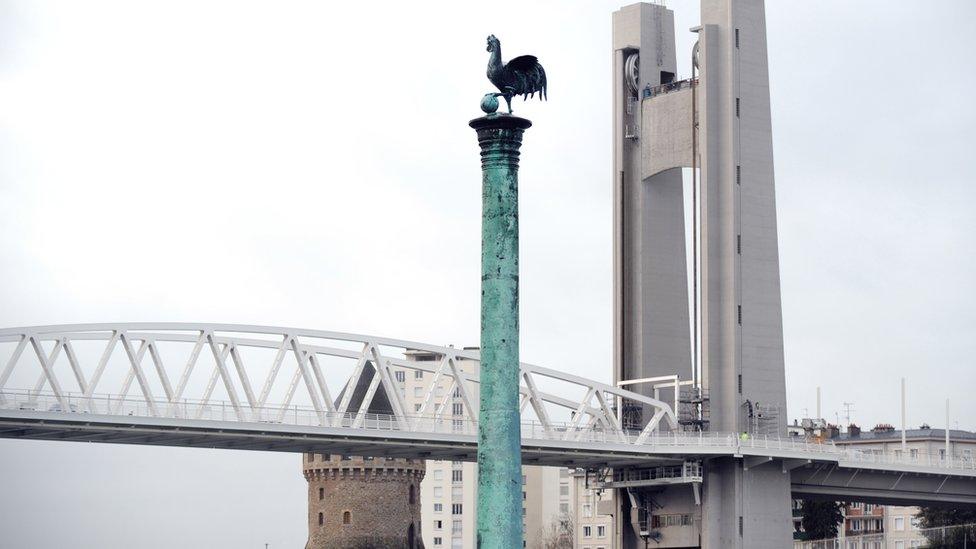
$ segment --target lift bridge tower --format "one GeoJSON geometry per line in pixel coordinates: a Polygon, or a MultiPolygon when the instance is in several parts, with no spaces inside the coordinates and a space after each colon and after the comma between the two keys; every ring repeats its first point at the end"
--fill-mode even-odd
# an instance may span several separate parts
{"type": "MultiPolygon", "coordinates": [[[[673,12],[660,4],[637,3],[613,13],[614,221],[614,381],[676,403],[684,429],[740,434],[744,436],[785,435],[785,382],[764,5],[763,0],[701,0],[701,25],[691,29],[698,37],[692,52],[681,52],[682,66],[677,65],[673,12]],[[692,238],[685,237],[685,193],[690,195],[692,238]],[[661,382],[676,374],[685,381],[661,382]],[[678,80],[679,71],[692,77],[678,80]]],[[[652,547],[781,548],[791,544],[790,475],[774,465],[749,468],[741,459],[721,458],[694,464],[698,483],[648,486],[613,482],[617,547],[652,547]]],[[[621,404],[622,421],[639,424],[648,419],[644,411],[621,404]]]]}

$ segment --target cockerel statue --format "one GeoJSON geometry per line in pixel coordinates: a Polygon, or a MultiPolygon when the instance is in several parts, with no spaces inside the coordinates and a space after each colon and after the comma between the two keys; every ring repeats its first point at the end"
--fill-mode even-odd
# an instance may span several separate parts
{"type": "Polygon", "coordinates": [[[520,56],[512,59],[507,63],[502,63],[500,42],[493,34],[487,38],[487,51],[491,53],[487,69],[487,78],[501,91],[497,94],[505,98],[509,113],[512,113],[511,100],[514,96],[522,95],[524,99],[534,97],[537,92],[541,101],[547,99],[547,83],[545,71],[535,56],[529,55],[520,56]]]}

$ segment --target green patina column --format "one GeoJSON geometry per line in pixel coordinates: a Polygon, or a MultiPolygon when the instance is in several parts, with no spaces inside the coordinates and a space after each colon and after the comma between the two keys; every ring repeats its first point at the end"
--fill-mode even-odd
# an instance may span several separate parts
{"type": "Polygon", "coordinates": [[[469,125],[476,130],[481,151],[483,182],[481,317],[481,371],[478,449],[478,507],[477,511],[478,547],[482,549],[514,549],[522,546],[522,502],[519,399],[519,287],[518,168],[519,150],[524,130],[531,126],[531,121],[510,115],[490,113],[486,116],[471,121],[469,125]]]}

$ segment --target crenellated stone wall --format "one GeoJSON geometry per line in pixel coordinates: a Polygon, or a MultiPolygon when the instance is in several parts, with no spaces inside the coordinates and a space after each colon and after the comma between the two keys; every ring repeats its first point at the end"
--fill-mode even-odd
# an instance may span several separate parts
{"type": "Polygon", "coordinates": [[[425,474],[425,461],[419,460],[330,455],[305,453],[303,457],[303,474],[308,483],[308,514],[309,536],[305,549],[387,549],[422,548],[421,524],[420,484],[425,474]]]}

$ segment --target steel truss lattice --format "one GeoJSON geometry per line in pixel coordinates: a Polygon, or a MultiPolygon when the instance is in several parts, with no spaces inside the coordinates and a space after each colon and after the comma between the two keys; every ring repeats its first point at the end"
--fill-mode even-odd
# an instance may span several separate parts
{"type": "MultiPolygon", "coordinates": [[[[304,415],[310,425],[359,428],[376,421],[386,421],[393,430],[437,432],[445,423],[468,434],[476,432],[478,375],[461,366],[480,360],[477,351],[346,333],[249,325],[162,323],[123,323],[24,327],[0,330],[0,342],[11,350],[0,358],[0,407],[33,406],[45,396],[51,403],[40,409],[84,413],[186,419],[211,419],[219,406],[221,420],[279,423],[304,415]],[[423,392],[420,410],[409,410],[395,376],[398,371],[421,372],[432,377],[423,392]],[[384,394],[392,412],[380,419],[368,411],[378,393],[384,394]],[[257,349],[274,353],[265,364],[245,363],[246,351],[257,349]],[[468,413],[466,422],[451,421],[446,412],[459,399],[468,413]],[[108,365],[121,363],[124,372],[116,388],[105,376],[108,365]],[[14,372],[37,377],[31,386],[7,387],[14,372]],[[351,374],[337,378],[333,365],[338,359],[352,365],[351,374]],[[365,375],[368,389],[358,404],[353,401],[353,392],[365,375]],[[207,365],[210,361],[206,383],[191,383],[191,378],[207,365]],[[160,351],[166,345],[184,349],[179,360],[160,351]],[[430,361],[410,360],[409,353],[419,351],[436,358],[430,361]],[[78,353],[81,344],[98,346],[101,352],[78,353]],[[221,389],[227,400],[214,398],[221,389]],[[300,395],[308,405],[295,404],[300,395]],[[446,392],[439,380],[451,384],[446,392]]],[[[673,409],[660,400],[563,372],[523,363],[520,368],[520,406],[524,423],[547,438],[571,441],[596,439],[641,444],[656,433],[679,428],[673,409]],[[623,430],[617,410],[621,401],[639,402],[654,412],[640,432],[623,430]],[[538,387],[543,382],[556,382],[578,396],[555,395],[538,387]]]]}

